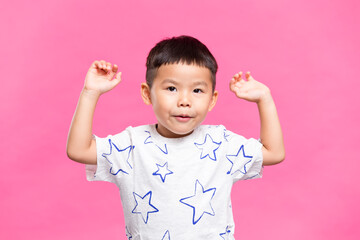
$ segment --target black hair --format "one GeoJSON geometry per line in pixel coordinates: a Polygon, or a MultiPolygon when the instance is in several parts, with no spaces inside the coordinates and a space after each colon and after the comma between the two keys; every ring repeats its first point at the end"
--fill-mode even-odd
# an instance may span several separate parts
{"type": "Polygon", "coordinates": [[[201,67],[205,67],[209,69],[211,73],[212,87],[213,92],[216,84],[216,74],[218,67],[216,60],[206,46],[194,37],[182,35],[182,36],[165,39],[157,43],[151,50],[147,58],[146,65],[147,69],[146,72],[146,81],[149,87],[151,88],[154,79],[156,75],[158,69],[161,65],[168,64],[181,63],[191,65],[193,64],[201,67]]]}

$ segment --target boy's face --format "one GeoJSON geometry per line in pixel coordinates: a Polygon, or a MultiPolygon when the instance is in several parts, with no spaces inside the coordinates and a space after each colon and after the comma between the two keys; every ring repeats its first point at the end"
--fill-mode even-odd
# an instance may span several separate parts
{"type": "Polygon", "coordinates": [[[209,69],[193,65],[182,64],[169,64],[160,66],[155,77],[151,88],[145,83],[142,84],[141,89],[143,99],[146,104],[152,104],[154,112],[158,121],[158,131],[162,136],[171,138],[187,136],[198,126],[202,123],[208,113],[215,105],[218,93],[212,91],[211,73],[209,69]]]}

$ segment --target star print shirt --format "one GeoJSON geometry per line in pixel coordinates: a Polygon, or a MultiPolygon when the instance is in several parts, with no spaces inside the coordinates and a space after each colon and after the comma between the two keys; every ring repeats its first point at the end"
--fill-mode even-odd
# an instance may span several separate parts
{"type": "Polygon", "coordinates": [[[155,125],[147,125],[136,127],[129,127],[124,131],[116,135],[103,138],[96,137],[97,157],[97,165],[86,165],[88,181],[106,181],[114,183],[119,187],[126,224],[125,231],[127,238],[132,240],[143,239],[155,240],[170,239],[234,239],[234,224],[230,196],[233,183],[239,180],[254,179],[262,176],[262,144],[254,139],[247,139],[228,130],[223,126],[215,126],[203,125],[196,128],[192,134],[182,138],[165,138],[158,134],[155,125]]]}

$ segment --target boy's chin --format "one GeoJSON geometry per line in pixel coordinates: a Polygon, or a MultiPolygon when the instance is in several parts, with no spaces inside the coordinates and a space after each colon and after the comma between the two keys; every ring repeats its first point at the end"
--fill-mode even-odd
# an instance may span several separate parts
{"type": "Polygon", "coordinates": [[[158,124],[156,124],[156,128],[159,134],[163,136],[163,137],[172,138],[178,138],[185,137],[191,134],[194,130],[195,129],[187,130],[171,130],[167,128],[163,127],[159,127],[158,124]]]}

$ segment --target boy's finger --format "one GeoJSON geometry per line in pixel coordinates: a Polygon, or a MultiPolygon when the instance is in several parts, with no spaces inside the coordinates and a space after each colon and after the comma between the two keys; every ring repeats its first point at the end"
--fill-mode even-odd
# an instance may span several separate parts
{"type": "Polygon", "coordinates": [[[112,70],[115,74],[118,70],[118,67],[115,63],[112,68],[112,70]]]}
{"type": "Polygon", "coordinates": [[[250,80],[254,80],[254,79],[251,75],[249,71],[246,73],[246,79],[252,81],[250,80]]]}
{"type": "Polygon", "coordinates": [[[100,65],[99,61],[95,60],[97,61],[94,61],[92,66],[95,68],[100,68],[99,63],[100,65]]]}
{"type": "Polygon", "coordinates": [[[234,78],[230,81],[229,86],[230,90],[233,91],[234,91],[235,83],[235,79],[234,78]]]}
{"type": "Polygon", "coordinates": [[[107,70],[111,70],[112,66],[113,65],[109,62],[106,62],[106,68],[107,70]]]}
{"type": "Polygon", "coordinates": [[[240,78],[240,80],[242,76],[242,72],[240,72],[236,73],[233,77],[235,79],[236,79],[240,78]]]}
{"type": "Polygon", "coordinates": [[[112,79],[113,86],[115,86],[121,82],[121,77],[122,73],[120,71],[119,74],[118,72],[113,80],[112,79]]]}
{"type": "Polygon", "coordinates": [[[115,75],[118,69],[118,66],[115,64],[114,63],[113,67],[111,63],[108,63],[107,67],[108,73],[110,78],[113,78],[115,75]]]}
{"type": "Polygon", "coordinates": [[[106,69],[103,62],[105,61],[102,60],[100,61],[96,61],[96,65],[97,67],[96,68],[98,69],[106,72],[106,69]]]}
{"type": "Polygon", "coordinates": [[[103,69],[105,68],[106,64],[106,62],[104,60],[100,60],[100,68],[103,69]]]}
{"type": "Polygon", "coordinates": [[[230,80],[230,85],[235,85],[240,81],[242,80],[234,77],[230,80]]]}

